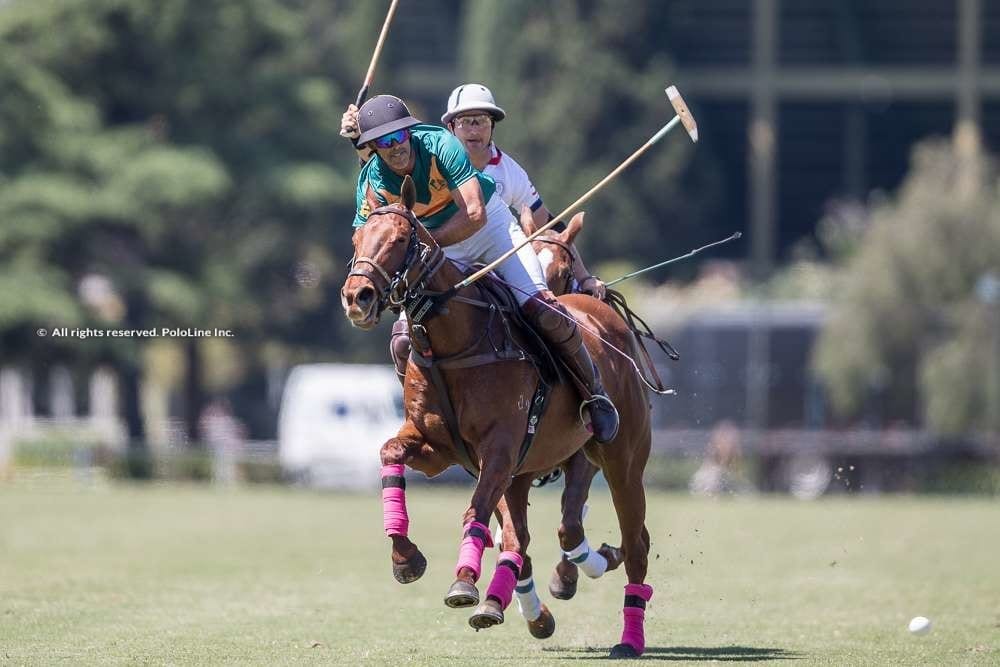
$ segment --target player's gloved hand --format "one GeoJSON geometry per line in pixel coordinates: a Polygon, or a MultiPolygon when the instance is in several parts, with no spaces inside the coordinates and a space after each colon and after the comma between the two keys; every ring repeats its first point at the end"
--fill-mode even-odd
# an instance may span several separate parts
{"type": "Polygon", "coordinates": [[[358,124],[359,110],[356,105],[351,104],[343,114],[341,124],[340,135],[354,141],[360,136],[360,132],[358,124]]]}
{"type": "Polygon", "coordinates": [[[589,275],[582,280],[579,286],[580,292],[586,293],[591,295],[599,300],[604,300],[607,289],[605,283],[595,276],[589,275]]]}

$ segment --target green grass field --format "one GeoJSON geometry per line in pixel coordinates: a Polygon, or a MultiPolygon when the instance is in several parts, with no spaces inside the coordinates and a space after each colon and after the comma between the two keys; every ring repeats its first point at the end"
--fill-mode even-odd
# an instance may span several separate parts
{"type": "MultiPolygon", "coordinates": [[[[542,642],[530,638],[513,604],[504,625],[477,634],[467,624],[468,610],[448,610],[441,601],[451,579],[468,491],[410,487],[411,534],[429,558],[427,575],[406,587],[392,579],[378,496],[335,495],[271,487],[218,490],[201,486],[90,484],[37,476],[0,485],[0,664],[96,664],[566,664],[599,662],[620,634],[623,570],[582,582],[576,599],[566,602],[543,597],[558,619],[556,636],[542,642]]],[[[730,661],[883,665],[1000,664],[1000,503],[987,500],[939,498],[854,498],[805,503],[779,498],[700,500],[678,495],[651,495],[648,524],[653,540],[648,580],[657,591],[646,615],[647,659],[691,663],[730,661]],[[909,636],[906,623],[916,614],[931,617],[935,628],[924,637],[909,636]]],[[[558,494],[535,492],[531,513],[536,577],[543,592],[557,555],[558,494]]],[[[608,495],[595,490],[587,523],[591,543],[618,540],[608,495]]],[[[489,550],[483,568],[491,573],[495,551],[489,550]]]]}

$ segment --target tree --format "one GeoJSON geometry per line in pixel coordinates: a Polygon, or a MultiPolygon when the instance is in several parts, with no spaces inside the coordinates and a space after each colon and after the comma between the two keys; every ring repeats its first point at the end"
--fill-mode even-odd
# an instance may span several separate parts
{"type": "Polygon", "coordinates": [[[957,150],[951,143],[935,139],[916,146],[910,171],[896,195],[870,210],[870,226],[857,252],[849,257],[840,269],[838,303],[819,343],[814,363],[830,389],[834,404],[843,414],[857,413],[874,388],[895,403],[912,406],[921,401],[929,427],[948,434],[996,427],[989,417],[1000,412],[996,388],[1000,369],[1000,351],[994,348],[998,322],[989,299],[984,298],[982,286],[1000,268],[1000,190],[996,162],[974,149],[957,150]]]}
{"type": "MultiPolygon", "coordinates": [[[[498,125],[498,141],[523,163],[555,214],[592,187],[674,115],[664,91],[674,69],[665,51],[655,47],[659,27],[669,20],[669,3],[646,3],[627,7],[613,0],[548,2],[472,0],[466,7],[460,62],[465,64],[464,79],[488,83],[511,119],[498,125]]],[[[695,155],[692,145],[677,132],[651,150],[587,204],[589,226],[579,242],[590,259],[630,258],[637,263],[661,261],[674,250],[712,237],[704,222],[720,194],[719,177],[706,154],[695,155]]]]}
{"type": "MultiPolygon", "coordinates": [[[[117,324],[127,328],[172,327],[218,327],[236,331],[235,345],[247,365],[257,364],[263,349],[288,340],[313,350],[331,342],[329,303],[336,303],[337,271],[350,255],[348,234],[330,234],[331,218],[347,220],[353,208],[354,159],[338,135],[342,69],[334,65],[355,56],[356,27],[372,21],[365,3],[166,0],[157,4],[130,0],[88,0],[74,3],[46,1],[13,3],[0,14],[0,32],[5,54],[0,73],[6,94],[0,101],[0,212],[5,222],[0,232],[0,261],[4,291],[0,306],[0,336],[10,357],[63,347],[73,356],[111,357],[125,377],[137,378],[141,344],[38,340],[37,326],[117,324]],[[110,279],[116,297],[125,307],[114,322],[104,322],[77,299],[81,280],[94,275],[110,279]],[[311,318],[320,318],[325,326],[302,326],[311,318]]],[[[187,414],[192,437],[203,397],[202,340],[183,340],[188,361],[187,414]]],[[[131,400],[137,405],[137,382],[133,382],[131,400]]],[[[131,431],[141,438],[141,419],[131,431]]]]}

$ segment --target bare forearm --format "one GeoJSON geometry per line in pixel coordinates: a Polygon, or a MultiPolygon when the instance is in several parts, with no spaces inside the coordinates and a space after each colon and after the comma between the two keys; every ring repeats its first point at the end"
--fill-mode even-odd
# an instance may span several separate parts
{"type": "Polygon", "coordinates": [[[441,226],[428,231],[439,244],[444,247],[463,241],[472,236],[485,225],[485,217],[482,212],[470,215],[467,211],[460,210],[441,226]]]}

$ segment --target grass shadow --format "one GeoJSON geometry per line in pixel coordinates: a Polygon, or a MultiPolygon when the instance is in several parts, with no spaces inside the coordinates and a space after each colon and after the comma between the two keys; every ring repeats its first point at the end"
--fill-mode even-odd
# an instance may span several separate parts
{"type": "MultiPolygon", "coordinates": [[[[804,653],[779,648],[738,646],[731,645],[715,647],[700,647],[684,646],[662,647],[653,646],[647,647],[641,659],[648,660],[683,661],[760,662],[778,660],[797,660],[807,657],[804,653]]],[[[565,648],[547,647],[542,651],[551,652],[587,654],[585,655],[567,655],[560,658],[570,660],[590,660],[607,659],[610,648],[582,647],[565,648]]]]}

